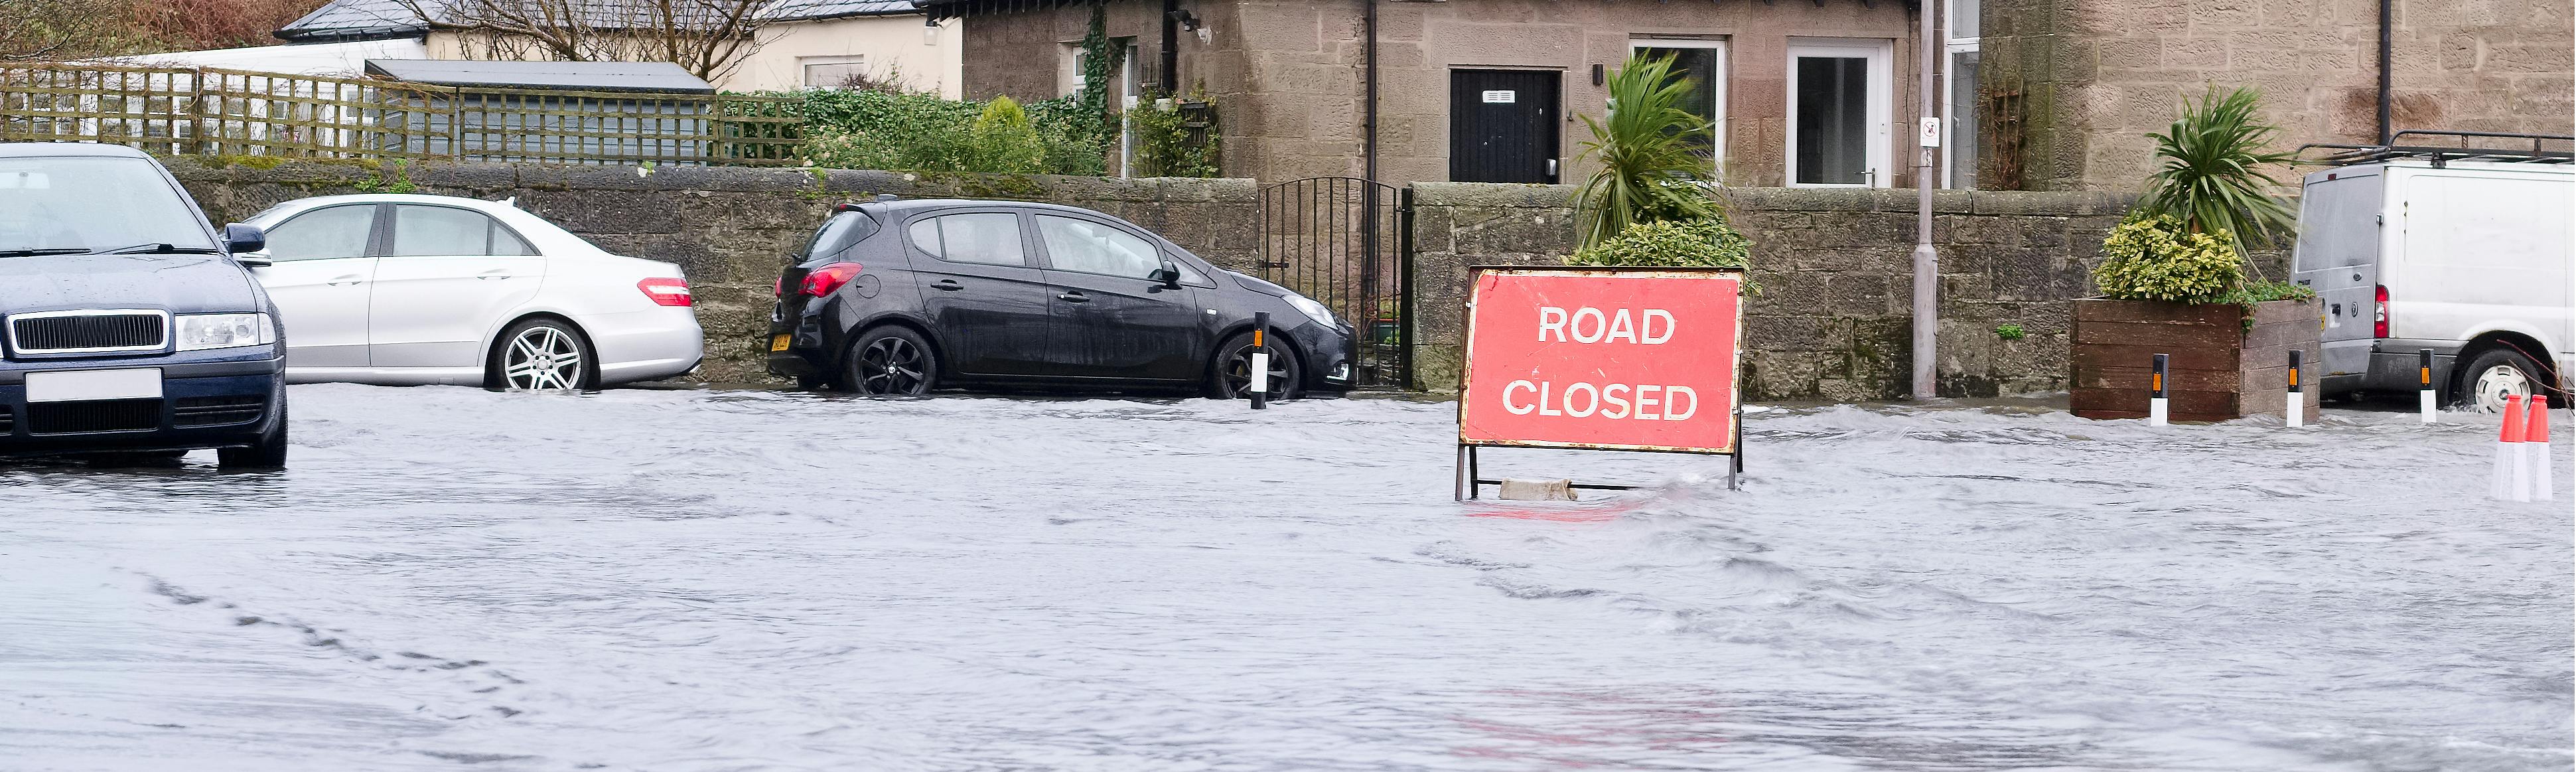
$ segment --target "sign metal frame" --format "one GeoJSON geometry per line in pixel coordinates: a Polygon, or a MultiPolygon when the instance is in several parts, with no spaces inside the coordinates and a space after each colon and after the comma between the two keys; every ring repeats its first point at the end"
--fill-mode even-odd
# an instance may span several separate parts
{"type": "MultiPolygon", "coordinates": [[[[1742,367],[1744,352],[1744,309],[1740,292],[1747,275],[1744,269],[1732,267],[1662,266],[1544,266],[1468,265],[1468,295],[1461,310],[1463,344],[1459,381],[1457,455],[1453,500],[1477,499],[1483,485],[1500,485],[1502,480],[1478,475],[1477,447],[1514,447],[1719,455],[1729,457],[1727,489],[1739,490],[1739,476],[1743,470],[1742,367]],[[1694,279],[1733,278],[1739,293],[1733,319],[1734,339],[1728,393],[1731,429],[1727,447],[1720,449],[1528,440],[1469,439],[1465,434],[1467,410],[1473,395],[1470,380],[1474,367],[1477,295],[1488,273],[1532,275],[1694,279]]],[[[1637,486],[1570,482],[1571,489],[1628,490],[1637,486]]]]}

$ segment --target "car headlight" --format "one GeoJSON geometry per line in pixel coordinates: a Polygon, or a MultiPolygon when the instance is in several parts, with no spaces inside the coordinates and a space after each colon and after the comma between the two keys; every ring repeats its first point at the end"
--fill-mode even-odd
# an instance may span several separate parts
{"type": "Polygon", "coordinates": [[[266,313],[220,314],[184,315],[175,317],[177,350],[184,351],[273,344],[276,338],[274,325],[266,313]]]}
{"type": "Polygon", "coordinates": [[[1284,297],[1290,305],[1318,323],[1328,328],[1338,327],[1338,322],[1329,308],[1319,302],[1298,294],[1290,294],[1284,297]]]}

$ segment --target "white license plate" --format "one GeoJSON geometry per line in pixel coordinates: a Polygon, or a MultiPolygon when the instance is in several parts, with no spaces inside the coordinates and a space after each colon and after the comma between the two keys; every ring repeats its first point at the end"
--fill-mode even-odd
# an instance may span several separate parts
{"type": "Polygon", "coordinates": [[[51,402],[159,398],[163,396],[161,370],[157,368],[30,372],[25,377],[25,393],[27,402],[51,402]]]}

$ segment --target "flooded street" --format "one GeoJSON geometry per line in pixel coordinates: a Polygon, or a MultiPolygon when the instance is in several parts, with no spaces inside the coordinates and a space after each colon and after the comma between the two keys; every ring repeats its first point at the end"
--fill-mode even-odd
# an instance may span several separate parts
{"type": "Polygon", "coordinates": [[[0,769],[257,770],[1546,770],[1576,768],[1847,770],[2544,770],[2571,764],[2570,479],[2554,505],[2485,498],[2496,419],[2340,410],[2302,431],[2257,422],[2159,429],[2018,407],[1776,409],[1749,416],[1745,490],[1725,491],[1720,458],[1490,451],[1487,474],[1656,484],[1573,506],[1450,501],[1454,404],[1368,399],[1291,402],[1260,413],[1210,400],[938,399],[878,402],[770,392],[617,391],[581,396],[325,385],[294,388],[295,453],[286,472],[220,474],[202,452],[180,469],[0,468],[0,769]]]}

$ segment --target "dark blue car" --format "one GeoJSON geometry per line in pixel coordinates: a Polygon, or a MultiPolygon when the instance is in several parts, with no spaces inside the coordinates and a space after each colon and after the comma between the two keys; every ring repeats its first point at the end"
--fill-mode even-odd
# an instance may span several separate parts
{"type": "Polygon", "coordinates": [[[139,151],[117,146],[58,143],[0,143],[0,455],[122,454],[171,455],[214,447],[224,467],[267,468],[283,466],[288,441],[281,327],[273,304],[244,268],[260,260],[234,257],[263,247],[258,229],[234,224],[217,233],[192,199],[158,163],[139,151]]]}

